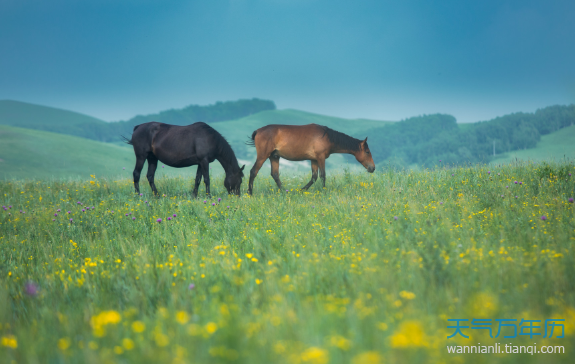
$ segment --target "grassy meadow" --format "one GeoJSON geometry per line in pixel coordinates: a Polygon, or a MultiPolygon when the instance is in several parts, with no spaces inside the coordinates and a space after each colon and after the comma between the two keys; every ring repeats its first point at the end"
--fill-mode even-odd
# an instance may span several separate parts
{"type": "Polygon", "coordinates": [[[329,173],[325,190],[318,181],[307,193],[297,190],[309,180],[309,174],[281,175],[286,191],[278,191],[269,174],[262,171],[255,182],[254,196],[227,196],[221,177],[212,178],[212,198],[190,199],[191,178],[162,176],[156,181],[161,197],[152,196],[145,180],[141,184],[143,195],[134,195],[130,179],[106,179],[95,175],[82,180],[42,180],[0,181],[0,275],[0,361],[21,363],[136,362],[163,363],[357,363],[565,363],[572,363],[575,346],[575,228],[573,162],[542,164],[520,163],[501,166],[437,167],[433,170],[380,170],[375,173],[329,173]],[[454,332],[448,319],[533,319],[565,319],[565,338],[519,337],[511,339],[489,337],[487,330],[464,330],[470,338],[445,338],[454,332]],[[475,345],[479,344],[564,345],[566,354],[447,354],[446,345],[475,345]]]}

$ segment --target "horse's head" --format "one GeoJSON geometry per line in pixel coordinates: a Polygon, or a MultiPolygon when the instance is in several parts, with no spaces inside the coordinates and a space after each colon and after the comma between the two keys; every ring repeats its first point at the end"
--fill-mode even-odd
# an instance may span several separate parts
{"type": "Polygon", "coordinates": [[[231,194],[240,195],[240,187],[242,183],[242,178],[244,177],[243,170],[246,166],[244,165],[236,172],[234,172],[227,174],[224,180],[224,185],[230,195],[231,194]]]}
{"type": "Polygon", "coordinates": [[[366,168],[369,173],[373,173],[375,169],[375,165],[370,151],[367,142],[367,136],[365,140],[361,141],[359,145],[359,151],[355,153],[356,160],[360,163],[366,168]]]}

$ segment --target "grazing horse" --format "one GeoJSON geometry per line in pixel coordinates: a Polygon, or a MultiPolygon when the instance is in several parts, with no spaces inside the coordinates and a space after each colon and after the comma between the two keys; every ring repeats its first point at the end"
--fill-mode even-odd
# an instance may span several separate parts
{"type": "Polygon", "coordinates": [[[186,126],[178,126],[155,122],[148,122],[134,127],[131,140],[124,138],[127,143],[133,146],[136,157],[136,164],[133,172],[134,186],[137,193],[139,193],[139,185],[140,173],[146,160],[148,161],[147,179],[153,192],[158,194],[154,181],[154,177],[157,166],[158,160],[169,166],[179,168],[198,165],[194,188],[192,193],[195,198],[203,175],[206,188],[206,194],[210,194],[209,164],[217,159],[225,170],[226,176],[224,180],[225,187],[230,194],[240,195],[240,189],[245,165],[240,168],[232,148],[222,135],[205,123],[199,122],[186,126]]]}
{"type": "Polygon", "coordinates": [[[247,144],[256,147],[257,159],[250,173],[248,193],[252,195],[253,187],[253,182],[265,160],[269,158],[271,165],[271,175],[281,190],[281,182],[279,178],[279,157],[292,161],[311,160],[312,178],[302,189],[307,190],[317,179],[318,167],[320,171],[320,176],[325,188],[325,161],[332,153],[345,153],[354,155],[357,161],[363,165],[370,173],[374,173],[375,167],[366,139],[362,141],[324,126],[313,124],[299,126],[295,125],[269,125],[255,130],[247,144]]]}

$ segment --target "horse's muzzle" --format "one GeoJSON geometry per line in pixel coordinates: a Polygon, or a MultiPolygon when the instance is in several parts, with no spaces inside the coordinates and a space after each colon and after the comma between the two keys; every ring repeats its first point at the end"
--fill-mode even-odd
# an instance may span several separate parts
{"type": "Polygon", "coordinates": [[[375,166],[369,166],[368,168],[367,166],[367,170],[369,173],[373,173],[375,170],[375,166]]]}

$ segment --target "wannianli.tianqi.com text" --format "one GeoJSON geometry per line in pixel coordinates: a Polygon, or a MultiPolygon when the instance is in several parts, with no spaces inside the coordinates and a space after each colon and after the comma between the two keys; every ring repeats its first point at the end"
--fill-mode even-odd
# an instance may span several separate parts
{"type": "Polygon", "coordinates": [[[466,345],[462,346],[448,345],[446,350],[450,354],[523,354],[523,353],[532,355],[537,354],[562,354],[566,352],[564,346],[553,345],[537,347],[536,343],[528,346],[519,346],[511,344],[504,344],[496,343],[490,346],[482,345],[479,343],[476,345],[466,345]]]}

